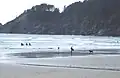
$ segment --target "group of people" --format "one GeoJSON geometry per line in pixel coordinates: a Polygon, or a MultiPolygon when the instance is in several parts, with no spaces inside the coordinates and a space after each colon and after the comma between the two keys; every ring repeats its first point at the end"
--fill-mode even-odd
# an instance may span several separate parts
{"type": "Polygon", "coordinates": [[[27,45],[25,46],[31,46],[31,43],[27,43],[25,44],[21,43],[21,46],[27,45]]]}
{"type": "MultiPolygon", "coordinates": [[[[31,43],[27,43],[25,44],[21,43],[21,46],[27,45],[25,46],[31,46],[31,43]]],[[[72,47],[70,48],[71,52],[71,57],[74,50],[74,48],[72,47]]],[[[92,55],[93,51],[94,50],[89,50],[89,54],[90,52],[92,55]]],[[[59,48],[58,46],[58,54],[59,52],[60,46],[59,48]]]]}

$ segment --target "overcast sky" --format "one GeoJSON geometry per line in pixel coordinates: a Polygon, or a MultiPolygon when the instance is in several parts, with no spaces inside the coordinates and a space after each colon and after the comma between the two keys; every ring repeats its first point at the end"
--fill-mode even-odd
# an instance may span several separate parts
{"type": "Polygon", "coordinates": [[[61,9],[59,10],[62,10],[64,6],[64,5],[68,5],[74,2],[79,1],[83,1],[81,0],[0,0],[0,23],[4,24],[5,23],[13,19],[17,16],[24,12],[24,10],[29,9],[33,6],[36,5],[38,5],[42,3],[46,3],[56,5],[54,6],[61,9]]]}

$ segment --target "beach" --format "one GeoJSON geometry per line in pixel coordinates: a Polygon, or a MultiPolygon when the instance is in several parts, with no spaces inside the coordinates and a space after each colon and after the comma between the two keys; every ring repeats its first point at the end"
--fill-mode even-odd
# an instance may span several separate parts
{"type": "Polygon", "coordinates": [[[0,55],[0,78],[120,78],[120,61],[119,63],[120,55],[120,50],[119,45],[120,47],[119,38],[115,37],[100,37],[72,36],[57,36],[43,35],[45,36],[39,35],[19,35],[19,37],[18,38],[18,34],[14,35],[5,35],[1,34],[0,55]],[[19,45],[22,43],[31,43],[31,46],[23,46],[19,45]],[[71,57],[70,51],[70,47],[73,46],[74,50],[71,57]],[[89,53],[89,50],[93,50],[92,54],[89,53]],[[14,36],[17,38],[12,38],[14,36]],[[28,41],[28,37],[30,38],[28,41]],[[60,47],[59,51],[58,47],[60,47]]]}
{"type": "Polygon", "coordinates": [[[91,56],[85,56],[61,57],[48,58],[32,59],[27,58],[23,59],[23,58],[5,61],[0,63],[0,78],[119,78],[120,76],[120,65],[118,58],[119,60],[120,56],[118,55],[95,55],[91,56]]]}
{"type": "Polygon", "coordinates": [[[86,70],[80,69],[76,69],[72,68],[74,69],[66,68],[54,68],[44,67],[28,66],[13,65],[7,64],[0,64],[0,78],[119,78],[120,76],[120,71],[112,71],[94,70],[84,69],[86,70]]]}

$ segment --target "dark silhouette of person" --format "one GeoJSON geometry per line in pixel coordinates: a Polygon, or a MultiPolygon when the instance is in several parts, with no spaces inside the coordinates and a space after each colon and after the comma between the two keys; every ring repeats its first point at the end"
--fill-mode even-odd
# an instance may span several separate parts
{"type": "Polygon", "coordinates": [[[26,46],[28,46],[28,43],[26,43],[26,46]]]}
{"type": "Polygon", "coordinates": [[[29,46],[31,46],[31,43],[29,43],[29,46]]]}
{"type": "Polygon", "coordinates": [[[60,47],[58,47],[58,53],[59,55],[59,51],[60,47]]]}
{"type": "Polygon", "coordinates": [[[90,53],[93,53],[93,50],[89,50],[90,53]]]}
{"type": "Polygon", "coordinates": [[[71,57],[72,55],[73,50],[74,51],[73,47],[71,47],[71,57]]]}
{"type": "Polygon", "coordinates": [[[21,46],[24,46],[23,42],[22,44],[21,42],[21,46]]]}

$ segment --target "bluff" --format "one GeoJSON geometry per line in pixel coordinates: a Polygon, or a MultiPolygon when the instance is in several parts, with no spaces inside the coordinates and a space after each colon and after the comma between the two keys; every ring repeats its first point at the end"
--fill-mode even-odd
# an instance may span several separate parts
{"type": "Polygon", "coordinates": [[[77,35],[90,35],[109,36],[120,36],[120,0],[86,0],[83,2],[76,2],[64,8],[63,12],[59,13],[59,8],[56,8],[54,5],[44,4],[34,6],[30,9],[24,11],[22,14],[11,21],[1,26],[0,27],[0,32],[3,33],[12,33],[37,34],[44,34],[63,35],[72,35],[70,34],[77,35]]]}

